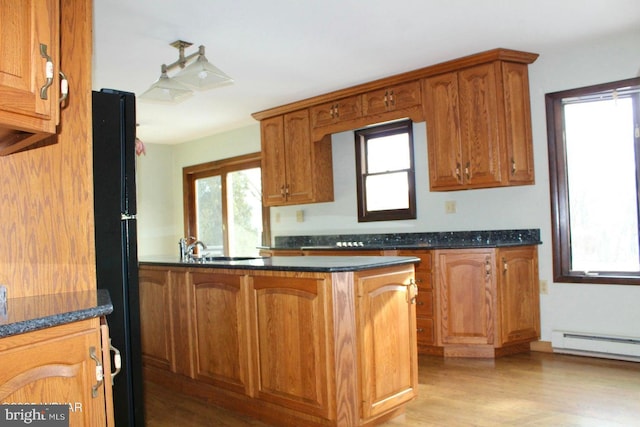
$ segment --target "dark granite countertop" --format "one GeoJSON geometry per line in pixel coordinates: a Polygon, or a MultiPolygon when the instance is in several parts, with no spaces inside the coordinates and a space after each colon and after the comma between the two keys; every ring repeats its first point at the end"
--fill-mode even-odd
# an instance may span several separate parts
{"type": "Polygon", "coordinates": [[[492,230],[441,232],[409,233],[381,234],[323,235],[297,236],[276,236],[274,246],[263,249],[299,250],[297,249],[318,250],[386,250],[443,249],[478,248],[488,248],[537,245],[541,244],[539,229],[517,229],[515,230],[492,230]]]}
{"type": "Polygon", "coordinates": [[[420,260],[414,257],[384,256],[353,256],[349,257],[335,256],[278,256],[246,260],[226,261],[180,262],[176,256],[146,256],[139,260],[140,265],[153,265],[174,266],[194,268],[216,268],[250,270],[298,271],[313,272],[335,272],[358,271],[390,266],[416,263],[420,260]]]}
{"type": "Polygon", "coordinates": [[[74,292],[16,298],[9,298],[4,307],[0,307],[0,338],[78,321],[110,314],[114,309],[108,291],[101,289],[94,291],[74,292]]]}

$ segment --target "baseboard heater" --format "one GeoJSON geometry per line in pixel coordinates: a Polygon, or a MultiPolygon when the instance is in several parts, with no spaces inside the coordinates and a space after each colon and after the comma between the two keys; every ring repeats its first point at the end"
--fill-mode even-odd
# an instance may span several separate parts
{"type": "Polygon", "coordinates": [[[563,331],[552,331],[552,345],[554,352],[589,356],[640,362],[640,338],[634,337],[613,336],[597,334],[563,331]]]}

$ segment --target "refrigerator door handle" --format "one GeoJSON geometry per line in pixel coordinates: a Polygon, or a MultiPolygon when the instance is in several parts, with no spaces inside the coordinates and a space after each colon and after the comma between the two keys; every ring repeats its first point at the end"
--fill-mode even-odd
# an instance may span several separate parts
{"type": "Polygon", "coordinates": [[[131,215],[131,214],[122,213],[121,216],[121,220],[134,220],[136,219],[136,215],[135,214],[131,215]]]}
{"type": "Polygon", "coordinates": [[[120,373],[122,365],[121,356],[120,352],[117,348],[112,345],[111,340],[110,338],[109,341],[110,350],[114,352],[114,356],[113,360],[114,360],[115,371],[111,374],[112,385],[113,387],[113,381],[116,375],[120,373]]]}

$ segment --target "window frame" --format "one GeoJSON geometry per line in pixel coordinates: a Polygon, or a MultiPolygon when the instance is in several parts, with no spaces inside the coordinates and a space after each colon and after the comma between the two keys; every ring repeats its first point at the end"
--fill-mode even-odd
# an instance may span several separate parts
{"type": "MultiPolygon", "coordinates": [[[[229,257],[229,236],[227,224],[228,219],[227,206],[227,192],[226,188],[227,174],[245,169],[262,168],[261,161],[261,153],[260,152],[189,166],[183,168],[183,200],[184,226],[185,236],[196,236],[197,225],[196,220],[196,195],[195,180],[205,178],[217,175],[221,176],[222,191],[224,195],[222,202],[223,232],[223,239],[224,255],[229,257]]],[[[262,203],[262,225],[263,229],[261,245],[267,246],[271,240],[270,233],[269,208],[262,203]]]]}
{"type": "Polygon", "coordinates": [[[355,142],[356,164],[357,199],[358,209],[358,222],[366,222],[416,219],[416,197],[414,151],[413,132],[413,122],[409,119],[403,119],[403,120],[369,127],[357,130],[354,133],[355,142]],[[377,137],[388,136],[406,132],[408,136],[410,164],[409,169],[401,169],[385,172],[388,173],[396,173],[402,171],[407,171],[408,175],[408,190],[409,206],[405,209],[395,209],[375,211],[368,211],[366,208],[366,177],[370,175],[366,172],[367,144],[368,139],[377,137]]]}
{"type": "MultiPolygon", "coordinates": [[[[568,179],[567,170],[567,157],[564,132],[563,99],[574,97],[584,97],[603,92],[607,92],[627,87],[640,87],[640,77],[545,94],[549,164],[552,228],[553,269],[554,282],[625,285],[640,285],[640,272],[608,272],[604,271],[586,272],[571,269],[571,238],[568,179]]],[[[636,136],[635,140],[636,162],[636,182],[640,192],[640,139],[636,136]]],[[[636,93],[634,104],[636,134],[640,121],[640,96],[636,93]]],[[[635,196],[640,202],[640,193],[635,196]]]]}

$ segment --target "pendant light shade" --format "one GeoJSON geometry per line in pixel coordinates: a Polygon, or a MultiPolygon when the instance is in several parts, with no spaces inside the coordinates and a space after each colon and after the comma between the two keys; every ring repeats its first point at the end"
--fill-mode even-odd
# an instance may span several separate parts
{"type": "Polygon", "coordinates": [[[179,103],[191,96],[193,92],[190,88],[198,90],[205,90],[233,83],[232,79],[224,72],[210,63],[204,55],[205,47],[199,46],[199,51],[185,57],[183,50],[193,44],[179,40],[170,44],[179,50],[179,59],[170,65],[161,65],[161,76],[150,88],[139,96],[140,99],[152,101],[179,103]],[[168,76],[167,71],[179,67],[183,69],[172,78],[168,76]]]}
{"type": "Polygon", "coordinates": [[[157,81],[153,83],[149,89],[140,95],[140,98],[145,99],[150,101],[169,102],[179,103],[187,99],[193,94],[192,90],[180,83],[168,77],[164,66],[160,77],[157,81]]]}
{"type": "Polygon", "coordinates": [[[185,85],[193,87],[200,90],[205,90],[224,85],[233,83],[233,80],[221,70],[210,63],[204,55],[204,46],[200,46],[199,54],[196,61],[187,66],[177,74],[174,79],[185,85]]]}

